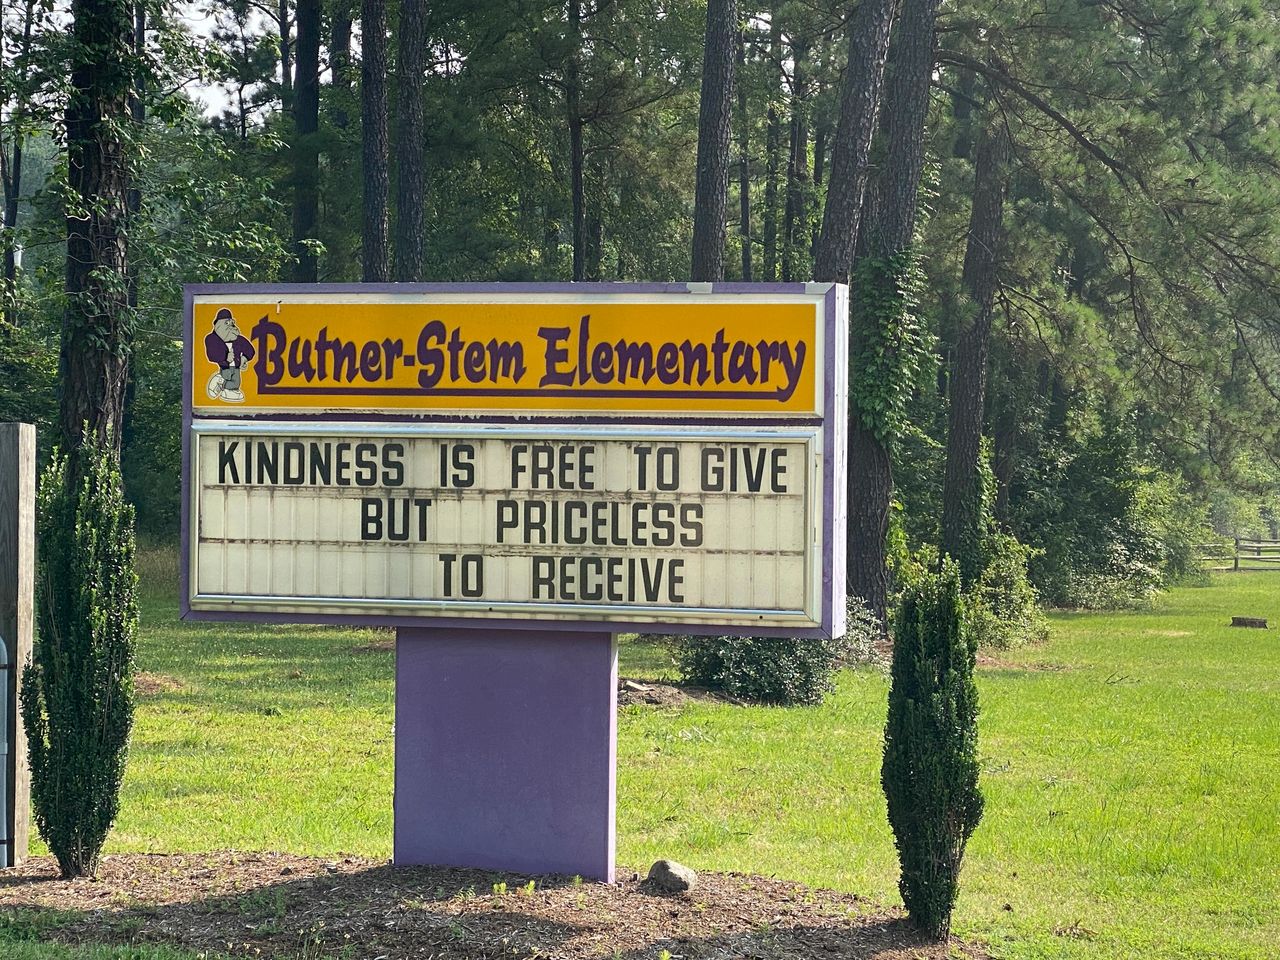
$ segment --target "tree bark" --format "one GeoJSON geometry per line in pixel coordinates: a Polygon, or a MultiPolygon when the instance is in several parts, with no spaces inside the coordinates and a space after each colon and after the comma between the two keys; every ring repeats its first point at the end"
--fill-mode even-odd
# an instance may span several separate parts
{"type": "Polygon", "coordinates": [[[362,280],[367,283],[388,282],[390,278],[388,200],[389,191],[387,94],[386,89],[387,57],[387,28],[385,0],[362,0],[361,78],[362,154],[363,173],[362,280]]]}
{"type": "Polygon", "coordinates": [[[3,310],[5,319],[12,325],[16,325],[18,315],[16,282],[17,270],[17,246],[16,229],[21,191],[25,138],[22,127],[27,100],[27,59],[31,45],[31,37],[35,15],[35,0],[27,0],[24,11],[23,34],[17,55],[22,66],[18,82],[19,90],[17,102],[10,118],[13,123],[12,152],[11,157],[0,150],[0,162],[6,166],[2,173],[4,196],[3,229],[4,233],[3,272],[3,310]]]}
{"type": "Polygon", "coordinates": [[[399,281],[419,281],[425,272],[426,188],[424,105],[426,58],[426,0],[402,0],[398,41],[397,155],[398,161],[395,260],[395,278],[399,281]]]}
{"type": "Polygon", "coordinates": [[[881,102],[881,89],[896,0],[865,0],[858,7],[850,29],[849,57],[832,151],[831,166],[814,275],[825,280],[849,281],[867,178],[867,164],[881,102]]]}
{"type": "Polygon", "coordinates": [[[762,223],[763,235],[762,239],[763,281],[772,282],[778,280],[778,219],[777,214],[781,132],[777,101],[780,90],[781,32],[775,6],[770,14],[769,66],[778,71],[769,87],[766,128],[766,174],[762,223]]]}
{"type": "Polygon", "coordinates": [[[747,109],[747,95],[745,78],[746,48],[744,32],[740,30],[738,41],[738,62],[736,82],[739,166],[739,233],[741,241],[741,279],[745,282],[752,282],[753,262],[751,218],[749,140],[749,119],[747,109]]]}
{"type": "Polygon", "coordinates": [[[72,38],[71,89],[66,112],[66,144],[70,193],[67,212],[66,305],[63,321],[60,361],[61,395],[59,425],[64,449],[79,449],[86,426],[94,442],[108,447],[119,457],[124,400],[133,335],[132,313],[127,302],[128,277],[127,234],[129,168],[119,131],[128,117],[134,28],[131,5],[107,0],[72,0],[72,38]]]}
{"type": "Polygon", "coordinates": [[[279,32],[279,48],[281,71],[281,111],[287,115],[293,111],[293,54],[292,50],[290,9],[288,0],[279,0],[277,8],[277,17],[279,32]]]}
{"type": "Polygon", "coordinates": [[[590,281],[598,281],[602,279],[603,230],[603,205],[604,175],[603,164],[598,153],[594,153],[589,163],[591,187],[589,193],[584,190],[584,279],[590,281]]]}
{"type": "MultiPolygon", "coordinates": [[[[850,291],[851,374],[855,383],[864,375],[859,363],[868,342],[882,333],[876,307],[900,280],[894,276],[890,266],[910,249],[915,228],[919,184],[924,162],[924,137],[932,75],[935,26],[939,0],[904,0],[890,81],[886,93],[885,166],[865,191],[856,244],[860,255],[869,261],[850,291]]],[[[854,410],[850,417],[848,530],[849,586],[885,623],[889,585],[885,560],[885,541],[893,484],[886,430],[876,431],[864,421],[862,411],[854,410]]],[[[838,272],[842,259],[833,250],[823,250],[819,262],[838,272]]],[[[833,232],[837,225],[828,200],[833,232]]],[[[828,182],[829,191],[835,179],[834,167],[828,182]]]]}
{"type": "Polygon", "coordinates": [[[993,303],[996,284],[1004,199],[1007,138],[1002,128],[983,130],[978,141],[973,198],[962,280],[968,298],[958,319],[950,382],[946,468],[944,478],[941,553],[957,560],[963,584],[974,585],[982,574],[981,540],[984,515],[984,493],[981,463],[985,397],[993,303]]]}
{"type": "Polygon", "coordinates": [[[726,237],[728,184],[736,39],[738,35],[737,0],[709,0],[707,7],[698,132],[691,278],[696,281],[718,281],[724,279],[724,250],[726,237]]]}
{"type": "Polygon", "coordinates": [[[348,99],[352,88],[351,46],[353,19],[352,0],[336,0],[332,13],[329,48],[329,59],[331,71],[331,87],[339,92],[332,107],[332,117],[334,126],[339,129],[345,129],[349,126],[348,99]]]}
{"type": "Polygon", "coordinates": [[[808,41],[792,37],[792,82],[790,140],[782,245],[782,280],[787,281],[801,279],[804,273],[802,246],[808,220],[807,203],[809,188],[808,164],[807,73],[808,41]]]}
{"type": "Polygon", "coordinates": [[[297,70],[294,97],[295,136],[292,149],[293,173],[292,247],[296,262],[292,276],[296,282],[313,283],[318,280],[318,260],[306,241],[315,238],[318,215],[319,162],[317,136],[319,125],[319,63],[321,20],[321,0],[298,0],[296,11],[297,39],[297,70]]]}
{"type": "Polygon", "coordinates": [[[815,214],[811,219],[810,256],[816,265],[816,260],[820,235],[822,198],[821,189],[826,168],[827,134],[826,124],[815,126],[814,144],[813,191],[815,214]]]}
{"type": "Polygon", "coordinates": [[[1008,523],[1013,479],[1017,467],[1019,444],[1019,426],[1018,407],[1015,399],[1020,373],[1008,360],[998,366],[1005,372],[995,382],[1002,386],[994,398],[995,406],[993,437],[993,471],[996,484],[993,511],[996,520],[1003,524],[1008,523]]]}
{"type": "Polygon", "coordinates": [[[568,0],[568,20],[571,49],[565,69],[565,90],[569,140],[572,219],[572,280],[583,281],[585,274],[585,210],[583,120],[581,113],[580,59],[582,47],[581,16],[581,0],[568,0]]]}
{"type": "Polygon", "coordinates": [[[18,79],[18,99],[9,118],[13,123],[13,155],[0,150],[0,179],[4,180],[4,316],[13,326],[18,324],[18,202],[22,194],[22,160],[27,138],[22,129],[28,102],[27,80],[28,76],[27,57],[31,49],[31,31],[36,19],[36,0],[27,0],[22,22],[22,39],[18,47],[18,60],[22,65],[18,79]]]}

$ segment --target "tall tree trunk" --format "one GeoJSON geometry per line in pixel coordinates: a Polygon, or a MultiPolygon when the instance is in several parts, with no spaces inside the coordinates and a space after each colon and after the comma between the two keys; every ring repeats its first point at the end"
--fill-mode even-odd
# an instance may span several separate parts
{"type": "Polygon", "coordinates": [[[425,270],[426,190],[424,103],[426,60],[426,0],[402,0],[398,40],[397,156],[398,162],[395,255],[395,278],[399,281],[417,281],[422,279],[425,270]]]}
{"type": "Polygon", "coordinates": [[[741,241],[741,278],[745,283],[752,280],[752,261],[753,257],[751,223],[750,173],[749,144],[749,119],[747,108],[745,41],[744,31],[740,31],[738,39],[738,63],[736,83],[739,165],[739,233],[741,241]]]}
{"type": "Polygon", "coordinates": [[[64,449],[79,448],[86,423],[99,444],[107,444],[119,456],[124,400],[133,335],[132,313],[127,303],[128,271],[126,223],[128,215],[128,162],[119,132],[128,115],[134,30],[131,6],[109,0],[72,0],[71,90],[66,113],[66,143],[70,194],[67,213],[66,305],[60,354],[61,398],[59,424],[64,449]]]}
{"type": "Polygon", "coordinates": [[[790,151],[787,173],[787,192],[784,216],[782,267],[782,279],[786,281],[805,279],[805,274],[811,272],[805,267],[808,226],[808,202],[810,190],[809,174],[808,79],[808,60],[810,47],[808,39],[792,37],[792,81],[790,151]]]}
{"type": "Polygon", "coordinates": [[[583,281],[585,274],[585,206],[583,124],[580,102],[581,95],[580,62],[582,47],[581,0],[568,0],[568,20],[571,49],[565,68],[565,82],[566,104],[569,139],[572,219],[572,280],[583,281]]]}
{"type": "MultiPolygon", "coordinates": [[[[137,63],[142,64],[145,52],[147,10],[144,2],[136,2],[133,6],[133,50],[137,63]]],[[[135,77],[135,87],[129,99],[129,109],[130,117],[140,133],[146,117],[145,103],[143,99],[145,80],[144,72],[140,67],[135,77]]],[[[132,179],[127,192],[127,217],[129,230],[133,231],[141,211],[142,195],[136,179],[132,179]]],[[[136,270],[129,270],[127,301],[131,308],[138,307],[138,278],[136,270]]],[[[129,394],[133,393],[131,377],[129,394]]],[[[131,405],[131,397],[127,406],[131,405]]]]}
{"type": "Polygon", "coordinates": [[[958,318],[950,384],[946,467],[943,491],[941,554],[955,557],[965,586],[976,583],[982,572],[981,547],[984,491],[980,459],[991,326],[1004,201],[1007,140],[1003,128],[982,130],[977,147],[974,190],[962,282],[968,298],[958,318]]]}
{"type": "Polygon", "coordinates": [[[319,167],[317,138],[319,118],[319,61],[321,22],[321,0],[298,0],[296,11],[297,35],[297,68],[295,90],[295,136],[292,150],[293,166],[293,191],[292,244],[296,262],[293,274],[295,282],[314,283],[318,278],[318,259],[305,241],[315,238],[318,215],[318,193],[319,167]]]}
{"type": "Polygon", "coordinates": [[[790,89],[789,145],[784,187],[785,193],[781,236],[780,271],[782,281],[794,280],[794,249],[799,213],[797,209],[802,203],[802,189],[799,182],[800,175],[799,168],[802,152],[807,159],[807,142],[802,151],[801,144],[808,139],[802,120],[804,88],[803,44],[793,38],[791,43],[792,51],[792,73],[790,89]]]}
{"type": "Polygon", "coordinates": [[[815,208],[814,215],[811,219],[810,256],[816,263],[823,205],[821,191],[825,170],[827,135],[826,123],[815,126],[814,147],[813,191],[815,208]]]}
{"type": "Polygon", "coordinates": [[[336,0],[332,11],[329,48],[329,59],[331,71],[331,86],[337,94],[332,109],[333,125],[339,129],[346,129],[350,121],[348,106],[352,86],[351,45],[353,22],[353,0],[336,0]]]}
{"type": "Polygon", "coordinates": [[[20,74],[17,79],[19,91],[17,101],[10,116],[13,126],[11,157],[0,148],[0,163],[4,164],[2,175],[4,195],[3,228],[3,316],[12,325],[16,325],[18,315],[16,282],[17,272],[17,242],[16,229],[21,191],[25,138],[23,127],[28,97],[26,89],[28,78],[27,59],[31,46],[31,37],[35,15],[35,0],[27,0],[24,12],[22,41],[17,52],[20,74]]]}
{"type": "Polygon", "coordinates": [[[293,68],[292,30],[289,0],[278,0],[277,17],[279,32],[279,49],[281,72],[281,100],[282,112],[287,115],[292,112],[294,87],[293,68]]]}
{"type": "Polygon", "coordinates": [[[387,62],[387,25],[385,0],[362,0],[361,73],[362,159],[363,170],[362,280],[370,283],[390,281],[388,202],[389,187],[387,95],[386,84],[387,62]]]}
{"type": "MultiPolygon", "coordinates": [[[[885,622],[889,586],[885,558],[885,542],[893,486],[891,460],[886,446],[896,425],[885,423],[873,409],[862,409],[857,401],[861,386],[873,373],[866,369],[872,342],[881,342],[900,326],[901,317],[884,317],[883,304],[898,299],[903,282],[904,258],[909,254],[915,229],[920,178],[924,162],[924,137],[932,75],[935,26],[939,0],[903,0],[892,74],[886,93],[885,165],[865,193],[855,246],[865,263],[854,267],[859,279],[851,288],[850,335],[853,408],[850,419],[848,511],[849,590],[863,600],[885,622]]],[[[820,243],[820,267],[839,276],[843,257],[833,244],[820,243]]],[[[829,196],[837,175],[834,154],[823,234],[838,232],[838,221],[829,196]]],[[[818,276],[831,280],[832,274],[819,272],[818,276]]],[[[848,165],[856,173],[856,162],[848,165]]]]}
{"type": "Polygon", "coordinates": [[[881,88],[895,6],[894,0],[865,0],[859,6],[851,24],[848,65],[842,94],[814,275],[825,280],[849,281],[867,178],[867,163],[881,102],[881,88]]]}
{"type": "Polygon", "coordinates": [[[973,146],[972,119],[974,99],[977,93],[977,80],[973,70],[960,70],[958,74],[955,91],[952,96],[952,111],[955,122],[956,135],[952,152],[955,158],[970,159],[973,146]]]}
{"type": "MultiPolygon", "coordinates": [[[[138,68],[135,74],[134,88],[129,97],[129,116],[136,128],[136,135],[141,135],[146,113],[144,98],[146,76],[142,66],[144,62],[147,21],[147,12],[145,3],[139,0],[133,4],[133,51],[138,68]]],[[[126,449],[133,440],[133,415],[137,384],[131,370],[127,378],[121,425],[121,446],[126,449]]],[[[126,236],[133,236],[138,223],[142,204],[142,194],[136,178],[131,178],[126,196],[126,236]]],[[[139,303],[139,278],[136,268],[131,263],[128,273],[126,300],[129,309],[135,311],[139,303]]]]}
{"type": "Polygon", "coordinates": [[[602,279],[603,227],[603,208],[604,172],[599,153],[594,153],[589,161],[591,190],[586,192],[584,184],[584,279],[590,281],[598,281],[602,279]]]}
{"type": "MultiPolygon", "coordinates": [[[[850,25],[849,59],[834,138],[825,206],[816,250],[813,276],[818,279],[848,282],[867,176],[866,165],[880,107],[882,77],[894,11],[894,0],[863,0],[850,25]]],[[[892,487],[891,463],[883,435],[865,421],[863,413],[855,408],[850,418],[848,454],[847,578],[851,591],[864,600],[882,623],[886,622],[888,588],[884,549],[892,487]]],[[[851,354],[855,358],[866,349],[869,331],[854,320],[851,329],[851,354]]]]}
{"type": "Polygon", "coordinates": [[[724,250],[726,237],[728,184],[736,39],[738,35],[737,0],[708,0],[705,33],[698,132],[691,278],[696,281],[718,281],[724,279],[724,250]]]}
{"type": "Polygon", "coordinates": [[[769,87],[766,126],[766,175],[764,197],[762,252],[763,281],[772,282],[778,280],[778,220],[777,216],[780,156],[781,128],[777,102],[781,87],[781,31],[776,5],[770,13],[769,66],[774,72],[769,87]]]}

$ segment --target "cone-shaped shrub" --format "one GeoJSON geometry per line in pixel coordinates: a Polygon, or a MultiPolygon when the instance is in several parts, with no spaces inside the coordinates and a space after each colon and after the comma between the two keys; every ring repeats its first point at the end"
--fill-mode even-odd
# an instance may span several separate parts
{"type": "Polygon", "coordinates": [[[901,867],[900,891],[911,920],[930,937],[948,939],[965,844],[982,817],[983,801],[978,785],[977,728],[978,701],[974,674],[976,645],[965,623],[957,567],[948,559],[939,576],[926,576],[905,592],[897,615],[882,774],[882,782],[901,867]]]}
{"type": "Polygon", "coordinates": [[[117,814],[133,711],[133,677],[138,614],[134,560],[133,508],[123,499],[119,469],[112,455],[87,437],[85,446],[73,454],[81,468],[73,473],[68,458],[56,454],[43,476],[38,495],[38,631],[31,665],[23,673],[21,691],[30,754],[32,807],[38,830],[57,860],[64,877],[95,875],[103,843],[117,814]]]}

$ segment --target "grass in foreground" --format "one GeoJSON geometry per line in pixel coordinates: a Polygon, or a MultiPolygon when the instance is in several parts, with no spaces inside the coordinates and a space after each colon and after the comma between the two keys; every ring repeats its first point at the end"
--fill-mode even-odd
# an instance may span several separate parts
{"type": "Polygon", "coordinates": [[[139,946],[119,947],[97,946],[69,946],[32,942],[10,942],[0,941],[0,947],[6,960],[211,960],[199,955],[162,946],[139,946]]]}
{"type": "MultiPolygon", "coordinates": [[[[1271,957],[1280,938],[1280,831],[1275,810],[1280,788],[1280,643],[1273,632],[1225,628],[1231,614],[1280,617],[1280,575],[1217,576],[1210,587],[1177,589],[1151,613],[1056,614],[1050,644],[1010,654],[980,672],[986,817],[970,845],[956,932],[985,939],[1000,957],[1271,957]]],[[[232,848],[389,856],[391,828],[393,653],[375,649],[387,636],[373,631],[178,624],[171,571],[153,555],[145,577],[143,671],[180,685],[142,699],[121,817],[110,850],[179,852],[232,848]]],[[[619,861],[639,867],[662,855],[702,868],[770,874],[896,902],[896,862],[877,777],[887,680],[875,671],[846,671],[827,705],[813,709],[747,708],[697,703],[673,711],[629,706],[619,718],[619,861]]],[[[655,676],[666,669],[660,648],[624,644],[622,673],[655,676]]]]}

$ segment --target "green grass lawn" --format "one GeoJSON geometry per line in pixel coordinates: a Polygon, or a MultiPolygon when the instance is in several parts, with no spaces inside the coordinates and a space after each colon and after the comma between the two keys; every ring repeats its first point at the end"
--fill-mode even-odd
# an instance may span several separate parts
{"type": "MultiPolygon", "coordinates": [[[[1280,940],[1280,643],[1275,632],[1225,628],[1231,614],[1280,617],[1280,573],[1216,576],[1210,587],[1176,589],[1149,613],[1055,615],[1049,644],[1007,655],[980,676],[986,817],[970,845],[956,932],[985,941],[997,957],[1274,957],[1280,940]]],[[[121,814],[110,851],[199,851],[227,848],[389,856],[391,834],[393,654],[359,649],[387,637],[374,631],[178,624],[171,558],[147,555],[141,668],[181,686],[142,698],[121,814]]],[[[822,708],[786,709],[697,704],[674,710],[629,706],[620,715],[618,827],[620,863],[641,867],[661,855],[701,868],[771,874],[896,902],[896,862],[877,777],[887,679],[874,670],[845,671],[834,694],[822,708]]],[[[631,643],[621,649],[624,675],[657,676],[670,671],[662,647],[631,643]]],[[[64,954],[36,952],[31,960],[63,960],[64,954]]]]}

